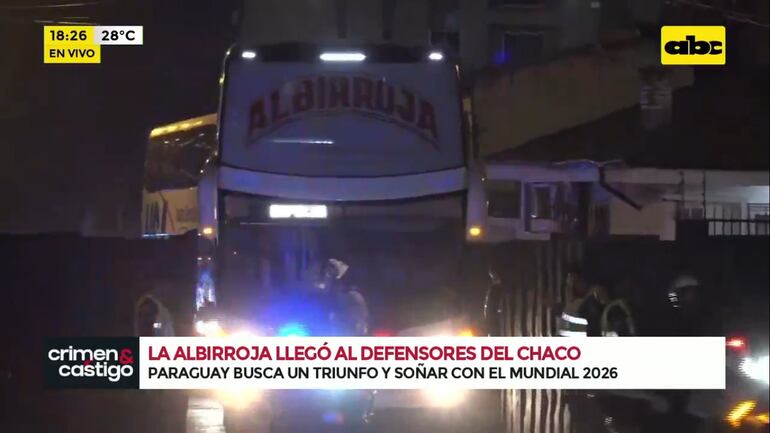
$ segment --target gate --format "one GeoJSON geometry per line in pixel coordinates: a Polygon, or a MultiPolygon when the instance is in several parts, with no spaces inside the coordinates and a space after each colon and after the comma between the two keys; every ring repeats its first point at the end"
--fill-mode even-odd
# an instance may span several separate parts
{"type": "MultiPolygon", "coordinates": [[[[506,288],[503,304],[503,336],[557,336],[552,309],[553,304],[564,304],[568,302],[564,281],[569,265],[581,262],[583,247],[582,242],[569,240],[555,240],[550,242],[534,241],[516,241],[495,246],[493,255],[503,284],[506,288]]],[[[570,418],[563,390],[520,390],[513,389],[503,391],[502,408],[507,433],[570,433],[570,418]]]]}

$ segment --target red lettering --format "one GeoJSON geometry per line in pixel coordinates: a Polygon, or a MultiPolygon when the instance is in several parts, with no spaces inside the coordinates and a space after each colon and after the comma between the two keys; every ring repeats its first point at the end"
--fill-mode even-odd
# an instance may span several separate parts
{"type": "Polygon", "coordinates": [[[165,346],[161,346],[159,353],[157,355],[153,355],[153,348],[151,345],[149,348],[149,359],[152,360],[170,360],[167,350],[165,346]]]}
{"type": "Polygon", "coordinates": [[[236,349],[232,346],[225,346],[224,350],[224,354],[225,360],[229,361],[234,360],[235,350],[236,349]]]}
{"type": "Polygon", "coordinates": [[[560,346],[556,348],[554,352],[554,356],[559,360],[565,360],[567,357],[565,353],[566,352],[566,348],[562,346],[560,346]]]}
{"type": "Polygon", "coordinates": [[[487,346],[482,346],[481,349],[480,356],[481,360],[490,360],[493,356],[493,352],[491,347],[487,346]]]}
{"type": "Polygon", "coordinates": [[[179,346],[176,351],[174,356],[174,360],[179,360],[179,359],[183,360],[187,360],[188,358],[186,355],[185,351],[183,346],[179,346]]]}
{"type": "Polygon", "coordinates": [[[268,97],[260,98],[251,104],[248,123],[250,135],[254,140],[260,135],[260,131],[269,128],[271,124],[285,121],[292,116],[315,110],[337,110],[349,108],[375,111],[385,116],[395,117],[395,121],[417,129],[424,136],[438,141],[438,128],[435,108],[433,104],[407,89],[392,85],[384,79],[373,80],[365,76],[346,77],[342,76],[318,76],[314,78],[305,78],[283,86],[282,89],[290,89],[292,94],[288,95],[280,89],[273,90],[268,97]]]}
{"type": "Polygon", "coordinates": [[[405,100],[405,105],[403,106],[400,105],[395,108],[398,113],[400,118],[405,122],[410,123],[414,123],[415,119],[415,98],[413,93],[405,89],[401,89],[401,93],[405,100]]]}
{"type": "Polygon", "coordinates": [[[529,356],[526,354],[528,347],[526,346],[521,346],[517,351],[517,355],[520,360],[529,360],[529,356]]]}
{"type": "Polygon", "coordinates": [[[314,95],[313,82],[310,80],[304,80],[298,85],[293,97],[293,109],[294,113],[301,113],[305,111],[312,110],[314,105],[314,95]]]}
{"type": "Polygon", "coordinates": [[[252,104],[250,114],[249,127],[249,131],[253,131],[256,129],[260,129],[265,128],[266,124],[266,118],[264,110],[264,100],[260,98],[252,104]]]}
{"type": "Polygon", "coordinates": [[[544,351],[542,354],[541,359],[544,360],[555,360],[554,355],[552,350],[550,346],[546,346],[544,351]]]}
{"type": "Polygon", "coordinates": [[[236,356],[238,360],[247,360],[249,357],[249,348],[244,346],[239,346],[236,351],[236,356]]]}
{"type": "Polygon", "coordinates": [[[432,104],[424,100],[420,100],[420,111],[418,123],[417,125],[419,129],[425,130],[429,131],[434,139],[437,139],[437,130],[435,114],[434,109],[432,104]]]}
{"type": "Polygon", "coordinates": [[[317,81],[318,93],[318,109],[322,110],[326,108],[326,77],[320,76],[317,81]]]}
{"type": "Polygon", "coordinates": [[[514,360],[514,357],[510,355],[507,346],[495,346],[494,349],[495,354],[494,355],[494,360],[501,361],[510,361],[514,360]]]}
{"type": "Polygon", "coordinates": [[[329,108],[346,107],[350,107],[349,94],[349,83],[347,77],[332,77],[330,80],[329,108]]]}
{"type": "Polygon", "coordinates": [[[272,116],[271,120],[273,123],[284,120],[290,115],[286,112],[281,112],[280,109],[281,96],[279,90],[274,90],[271,95],[271,112],[272,116]]]}
{"type": "Polygon", "coordinates": [[[387,84],[383,80],[377,81],[375,100],[375,106],[377,110],[391,116],[394,111],[394,91],[393,87],[387,84]]]}
{"type": "Polygon", "coordinates": [[[567,355],[570,360],[579,360],[582,354],[580,348],[575,346],[573,346],[568,349],[567,355]]]}
{"type": "Polygon", "coordinates": [[[539,346],[520,346],[517,351],[518,358],[522,360],[549,361],[559,360],[559,361],[576,360],[580,358],[581,353],[579,348],[575,346],[571,346],[567,347],[563,346],[559,346],[555,348],[548,346],[543,347],[539,346]]]}
{"type": "Polygon", "coordinates": [[[357,77],[353,79],[353,106],[356,108],[366,108],[370,110],[373,109],[372,103],[373,91],[373,84],[371,80],[361,77],[357,77]]]}

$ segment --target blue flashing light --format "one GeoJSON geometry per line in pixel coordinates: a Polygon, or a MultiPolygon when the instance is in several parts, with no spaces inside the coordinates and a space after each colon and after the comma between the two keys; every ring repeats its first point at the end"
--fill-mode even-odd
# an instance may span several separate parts
{"type": "Polygon", "coordinates": [[[500,66],[507,64],[511,61],[510,53],[503,49],[502,49],[495,52],[493,56],[493,64],[500,66]]]}
{"type": "Polygon", "coordinates": [[[277,335],[281,337],[305,337],[309,336],[309,332],[303,324],[295,322],[291,322],[281,326],[278,330],[277,335]]]}
{"type": "Polygon", "coordinates": [[[345,423],[345,418],[343,414],[333,411],[328,411],[324,413],[322,418],[324,423],[329,424],[337,424],[337,425],[345,423]]]}

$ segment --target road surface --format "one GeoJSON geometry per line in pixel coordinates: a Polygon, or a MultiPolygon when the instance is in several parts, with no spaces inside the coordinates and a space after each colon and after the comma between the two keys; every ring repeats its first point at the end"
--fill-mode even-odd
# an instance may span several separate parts
{"type": "MultiPolygon", "coordinates": [[[[373,424],[372,433],[475,433],[464,428],[454,429],[448,424],[436,423],[434,419],[413,414],[410,416],[400,411],[391,410],[380,411],[373,424]]],[[[191,397],[188,404],[187,427],[187,433],[226,433],[222,424],[223,414],[221,405],[213,399],[198,397],[191,397]]],[[[503,433],[492,431],[486,431],[482,433],[503,433]]],[[[307,433],[317,433],[309,431],[307,433]]]]}
{"type": "Polygon", "coordinates": [[[195,397],[190,399],[188,404],[187,427],[187,433],[226,433],[222,424],[223,413],[221,405],[213,399],[195,397]]]}

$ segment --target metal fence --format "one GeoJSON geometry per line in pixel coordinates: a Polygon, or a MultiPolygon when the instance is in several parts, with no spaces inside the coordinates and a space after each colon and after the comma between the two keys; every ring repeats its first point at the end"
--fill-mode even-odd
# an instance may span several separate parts
{"type": "MultiPolygon", "coordinates": [[[[553,305],[570,302],[564,290],[564,280],[568,266],[582,259],[582,244],[576,241],[556,240],[550,242],[514,242],[496,246],[495,255],[498,259],[498,269],[503,282],[508,289],[504,301],[503,335],[514,336],[556,336],[555,322],[552,312],[553,305]]],[[[562,390],[520,390],[513,389],[503,391],[503,413],[507,433],[570,433],[570,417],[562,390]]]]}
{"type": "Polygon", "coordinates": [[[766,236],[770,235],[770,221],[759,219],[750,220],[734,219],[707,219],[709,236],[766,236]]]}

